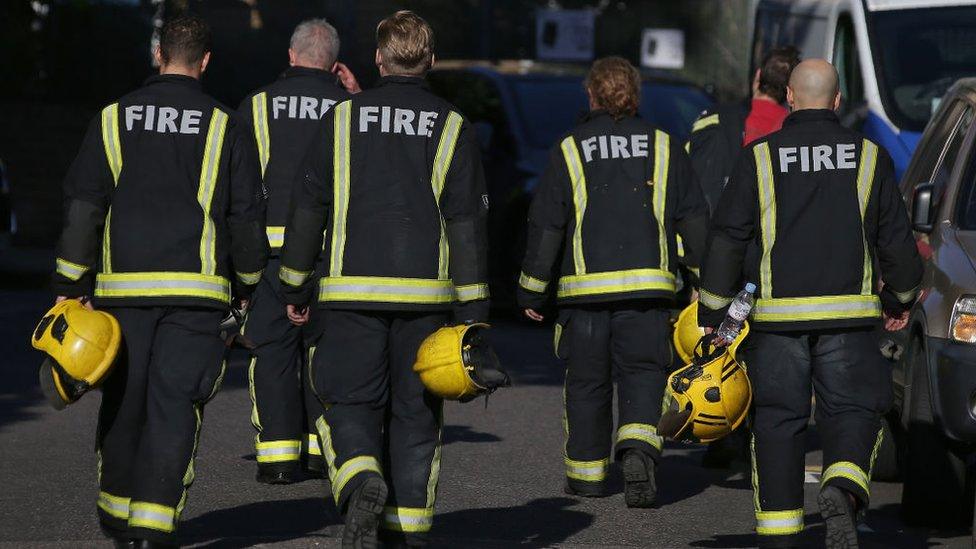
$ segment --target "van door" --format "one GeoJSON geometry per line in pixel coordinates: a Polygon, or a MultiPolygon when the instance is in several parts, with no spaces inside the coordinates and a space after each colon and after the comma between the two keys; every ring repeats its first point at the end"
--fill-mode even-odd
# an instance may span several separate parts
{"type": "Polygon", "coordinates": [[[868,109],[864,91],[864,81],[854,25],[850,13],[844,13],[838,19],[834,37],[832,62],[838,72],[842,100],[840,112],[841,121],[845,126],[859,130],[867,117],[868,109]]]}

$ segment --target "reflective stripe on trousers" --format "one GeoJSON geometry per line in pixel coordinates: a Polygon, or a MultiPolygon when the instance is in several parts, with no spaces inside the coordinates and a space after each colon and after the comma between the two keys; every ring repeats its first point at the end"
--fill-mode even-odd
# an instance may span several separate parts
{"type": "Polygon", "coordinates": [[[802,532],[804,525],[804,520],[803,509],[792,509],[794,510],[774,511],[757,511],[756,514],[757,523],[756,530],[759,535],[790,535],[802,532]]]}
{"type": "Polygon", "coordinates": [[[130,528],[144,528],[169,533],[175,531],[176,517],[176,509],[163,505],[145,502],[133,501],[130,505],[129,523],[130,528]]]}
{"type": "Polygon", "coordinates": [[[389,530],[410,533],[428,532],[432,527],[434,512],[434,508],[385,507],[382,516],[382,528],[389,530]]]}
{"type": "Polygon", "coordinates": [[[571,479],[592,482],[599,482],[606,479],[609,467],[610,458],[588,461],[578,461],[565,457],[564,460],[566,467],[566,476],[571,479]]]}
{"type": "Polygon", "coordinates": [[[648,424],[630,423],[619,427],[617,433],[617,443],[627,440],[635,440],[644,442],[656,448],[658,451],[662,450],[663,444],[663,439],[656,432],[656,427],[648,424]]]}
{"type": "Polygon", "coordinates": [[[258,463],[275,463],[289,461],[296,461],[300,459],[301,445],[301,440],[285,440],[262,442],[256,439],[256,459],[258,463]]]}
{"type": "Polygon", "coordinates": [[[106,513],[113,517],[124,520],[128,520],[129,516],[130,498],[116,496],[100,490],[98,497],[97,506],[106,513]]]}

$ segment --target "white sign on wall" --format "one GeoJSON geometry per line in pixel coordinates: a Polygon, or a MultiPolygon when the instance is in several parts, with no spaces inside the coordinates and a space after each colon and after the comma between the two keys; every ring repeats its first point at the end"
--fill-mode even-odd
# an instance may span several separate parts
{"type": "Polygon", "coordinates": [[[643,31],[640,54],[641,65],[648,68],[669,69],[680,69],[684,67],[685,58],[684,39],[684,31],[677,29],[662,29],[648,28],[643,31]]]}
{"type": "Polygon", "coordinates": [[[545,60],[587,61],[593,59],[594,45],[594,12],[588,9],[574,10],[561,10],[541,9],[536,11],[536,59],[545,60]]]}

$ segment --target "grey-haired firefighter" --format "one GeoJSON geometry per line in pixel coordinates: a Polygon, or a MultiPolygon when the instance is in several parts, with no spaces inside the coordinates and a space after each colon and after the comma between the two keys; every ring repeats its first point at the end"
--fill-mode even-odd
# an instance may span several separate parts
{"type": "Polygon", "coordinates": [[[568,493],[592,497],[606,496],[611,451],[623,465],[627,506],[651,507],[656,495],[655,469],[662,450],[662,438],[656,433],[666,381],[673,358],[668,308],[674,299],[677,257],[676,234],[683,235],[687,264],[694,269],[704,244],[707,219],[706,207],[682,145],[660,129],[637,118],[640,80],[638,72],[626,60],[611,57],[595,62],[585,82],[592,112],[554,148],[530,210],[527,249],[519,282],[518,301],[528,317],[539,322],[550,291],[555,290],[560,311],[556,326],[556,355],[568,360],[565,391],[566,446],[564,458],[568,493]],[[614,376],[617,380],[619,424],[614,438],[612,412],[614,376]]]}
{"type": "Polygon", "coordinates": [[[428,392],[413,369],[421,342],[444,325],[486,321],[488,308],[485,182],[474,130],[453,107],[428,91],[423,77],[433,62],[433,34],[426,21],[406,10],[384,19],[377,28],[377,62],[381,75],[379,85],[333,107],[306,158],[287,223],[280,270],[291,320],[307,322],[309,303],[317,302],[324,326],[312,360],[312,385],[326,409],[318,425],[335,500],[345,519],[343,547],[374,547],[379,526],[389,541],[422,544],[432,524],[440,460],[441,399],[428,392]],[[323,229],[326,233],[324,273],[316,289],[311,274],[323,246],[323,229]]]}
{"type": "Polygon", "coordinates": [[[817,425],[823,445],[823,471],[818,505],[826,523],[827,548],[857,547],[856,518],[869,505],[871,466],[881,438],[881,416],[891,404],[891,372],[879,353],[872,331],[883,317],[887,330],[904,327],[921,279],[922,267],[888,154],[876,144],[841,125],[835,112],[840,102],[837,73],[825,60],[808,60],[793,69],[787,96],[793,111],[780,130],[746,148],[713,218],[703,262],[698,322],[707,329],[716,327],[744,281],[758,284],[745,360],[752,386],[755,411],[752,425],[755,507],[760,547],[798,547],[804,526],[804,437],[811,410],[811,395],[815,396],[817,425]],[[753,245],[760,253],[745,253],[753,245]]]}
{"type": "Polygon", "coordinates": [[[54,288],[60,299],[94,296],[94,305],[115,317],[121,327],[122,347],[117,363],[105,380],[97,430],[100,488],[97,505],[101,528],[122,547],[175,547],[177,526],[194,474],[194,461],[205,403],[217,392],[224,370],[225,342],[221,337],[221,323],[233,301],[246,300],[259,280],[269,255],[264,223],[265,201],[254,142],[229,110],[202,92],[199,79],[210,58],[210,30],[200,18],[185,16],[169,20],[161,30],[157,56],[161,70],[140,89],[105,107],[92,123],[65,181],[66,221],[59,245],[54,288]]]}
{"type": "MultiPolygon", "coordinates": [[[[338,62],[339,38],[334,27],[322,19],[311,19],[298,25],[292,35],[289,51],[290,66],[277,81],[255,91],[241,103],[240,112],[252,129],[256,140],[265,185],[268,190],[267,236],[272,250],[272,258],[252,299],[245,329],[246,336],[255,346],[249,368],[249,383],[252,402],[251,421],[258,433],[255,440],[258,482],[274,484],[286,484],[300,480],[301,460],[308,472],[320,475],[324,472],[321,450],[313,424],[321,414],[321,408],[307,381],[308,344],[315,339],[315,321],[304,327],[294,326],[285,315],[285,302],[278,276],[279,261],[277,257],[282,245],[293,185],[305,154],[317,133],[320,120],[333,105],[348,98],[350,93],[338,85],[334,69],[351,79],[351,73],[338,62]]],[[[357,92],[358,86],[353,79],[350,85],[357,92]]]]}

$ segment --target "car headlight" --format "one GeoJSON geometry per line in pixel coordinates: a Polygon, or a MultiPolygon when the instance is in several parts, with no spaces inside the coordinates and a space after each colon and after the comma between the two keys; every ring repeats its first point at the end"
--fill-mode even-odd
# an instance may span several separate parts
{"type": "Polygon", "coordinates": [[[976,343],[976,296],[964,296],[957,299],[953,308],[950,324],[950,333],[953,340],[968,343],[976,343]]]}

